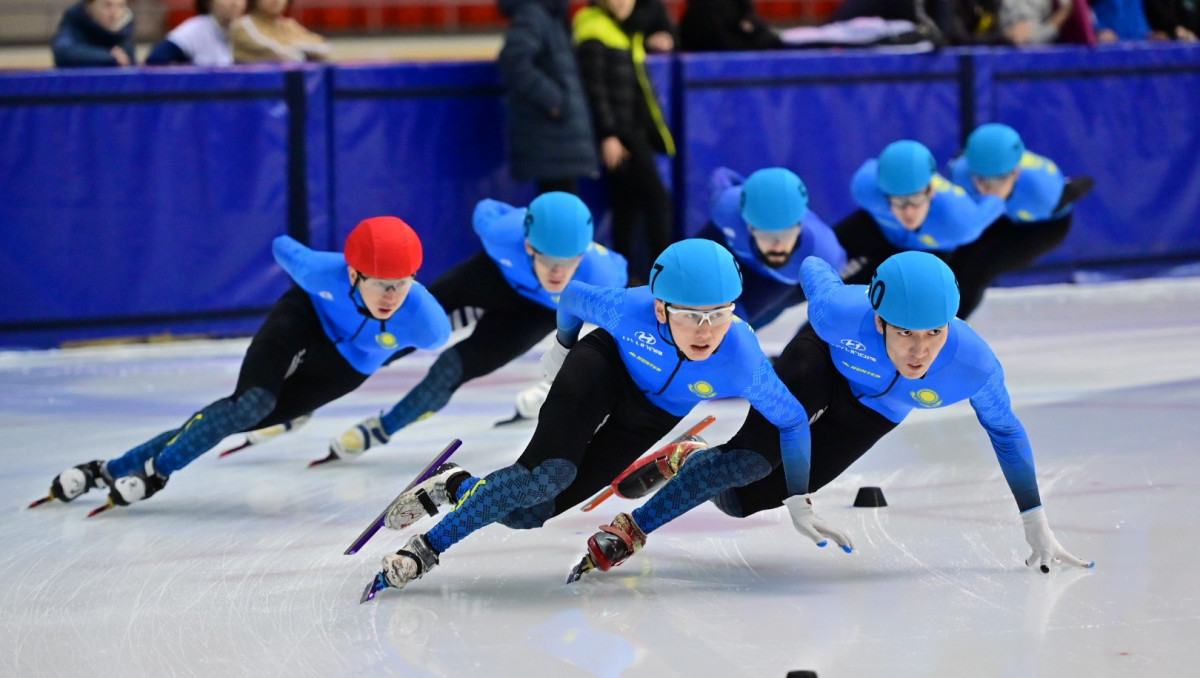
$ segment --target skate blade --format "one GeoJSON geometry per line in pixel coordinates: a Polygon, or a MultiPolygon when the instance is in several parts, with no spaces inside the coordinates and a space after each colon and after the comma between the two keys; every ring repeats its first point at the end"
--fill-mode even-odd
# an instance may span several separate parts
{"type": "Polygon", "coordinates": [[[247,439],[247,440],[240,445],[226,450],[221,452],[218,456],[218,458],[222,458],[242,450],[254,444],[247,439]]]}
{"type": "Polygon", "coordinates": [[[102,506],[91,511],[87,516],[87,518],[90,518],[100,514],[113,508],[117,505],[110,499],[108,503],[102,506]]]}
{"type": "Polygon", "coordinates": [[[377,592],[390,587],[381,571],[364,589],[360,599],[360,604],[373,600],[377,592]]]}
{"type": "Polygon", "coordinates": [[[568,576],[565,584],[570,584],[576,582],[585,574],[597,568],[595,562],[590,554],[584,556],[578,564],[573,567],[568,576]]]}
{"type": "Polygon", "coordinates": [[[51,501],[55,498],[51,495],[47,496],[36,500],[30,504],[27,508],[31,509],[51,501]]]}
{"type": "Polygon", "coordinates": [[[318,466],[331,462],[340,460],[336,453],[330,452],[325,458],[318,460],[313,461],[308,464],[308,468],[312,468],[318,466]]]}
{"type": "Polygon", "coordinates": [[[600,504],[615,494],[615,490],[611,487],[606,488],[581,507],[582,512],[589,512],[595,509],[600,504]]]}
{"type": "Polygon", "coordinates": [[[534,421],[534,419],[522,416],[518,411],[511,418],[497,421],[493,425],[494,428],[498,428],[530,421],[534,421]]]}

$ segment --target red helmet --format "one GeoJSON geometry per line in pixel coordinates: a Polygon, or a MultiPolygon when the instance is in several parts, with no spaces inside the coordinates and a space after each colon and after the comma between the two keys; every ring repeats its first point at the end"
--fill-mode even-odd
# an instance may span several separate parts
{"type": "Polygon", "coordinates": [[[409,225],[399,218],[388,216],[367,218],[355,227],[346,240],[344,254],[347,263],[365,276],[386,279],[398,279],[414,275],[423,261],[423,250],[418,236],[409,225]]]}

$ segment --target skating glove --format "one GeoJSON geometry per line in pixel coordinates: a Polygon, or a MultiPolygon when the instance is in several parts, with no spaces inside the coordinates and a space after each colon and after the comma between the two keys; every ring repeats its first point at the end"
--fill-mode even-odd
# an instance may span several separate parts
{"type": "Polygon", "coordinates": [[[835,529],[829,524],[815,514],[808,495],[794,495],[787,498],[782,502],[788,509],[794,526],[797,531],[813,540],[820,548],[827,545],[828,539],[832,539],[847,553],[853,553],[853,545],[848,535],[835,529]]]}
{"type": "Polygon", "coordinates": [[[373,446],[383,446],[390,440],[390,436],[385,430],[379,416],[374,416],[365,419],[333,440],[330,445],[330,453],[340,459],[345,460],[355,459],[373,446]]]}
{"type": "Polygon", "coordinates": [[[544,378],[548,382],[552,382],[561,368],[569,351],[569,349],[561,344],[556,337],[552,341],[552,345],[542,356],[540,362],[541,371],[544,378]]]}
{"type": "Polygon", "coordinates": [[[539,382],[539,383],[527,389],[520,391],[516,397],[516,409],[520,416],[525,419],[536,419],[550,389],[550,384],[546,382],[539,382]]]}
{"type": "Polygon", "coordinates": [[[1064,563],[1090,569],[1096,563],[1084,561],[1067,552],[1057,540],[1050,529],[1042,506],[1021,513],[1027,542],[1032,548],[1032,554],[1026,561],[1027,566],[1040,569],[1044,573],[1049,572],[1049,565],[1064,563]]]}

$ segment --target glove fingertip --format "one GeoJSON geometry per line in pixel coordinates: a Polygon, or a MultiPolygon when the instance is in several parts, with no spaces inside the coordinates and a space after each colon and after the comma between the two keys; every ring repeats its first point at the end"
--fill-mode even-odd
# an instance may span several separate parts
{"type": "Polygon", "coordinates": [[[1091,561],[1085,565],[1085,569],[1091,569],[1095,567],[1095,561],[1091,561]]]}
{"type": "Polygon", "coordinates": [[[1049,573],[1050,569],[1046,564],[1042,564],[1040,567],[1040,571],[1043,573],[1049,573]]]}
{"type": "Polygon", "coordinates": [[[815,544],[819,547],[823,548],[827,546],[828,542],[827,540],[823,540],[825,541],[818,542],[815,544]]]}
{"type": "Polygon", "coordinates": [[[850,546],[842,545],[841,547],[844,552],[848,554],[854,553],[854,549],[850,546]]]}

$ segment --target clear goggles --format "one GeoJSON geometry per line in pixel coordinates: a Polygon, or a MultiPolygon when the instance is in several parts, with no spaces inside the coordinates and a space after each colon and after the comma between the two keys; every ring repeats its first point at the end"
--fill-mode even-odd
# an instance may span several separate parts
{"type": "Polygon", "coordinates": [[[578,255],[571,257],[555,257],[541,252],[535,249],[533,255],[536,262],[549,269],[560,268],[572,268],[578,265],[583,258],[583,254],[578,255]]]}
{"type": "Polygon", "coordinates": [[[1013,173],[996,176],[987,176],[973,175],[973,179],[981,186],[988,189],[995,189],[1003,187],[1005,183],[1012,179],[1013,173]]]}
{"type": "Polygon", "coordinates": [[[797,224],[791,227],[779,230],[764,230],[751,227],[751,234],[754,239],[761,244],[774,245],[790,243],[799,237],[802,229],[802,224],[797,224]]]}
{"type": "Polygon", "coordinates": [[[387,279],[373,278],[359,273],[359,282],[361,286],[369,288],[379,293],[384,294],[390,292],[401,292],[415,281],[413,276],[399,279],[387,279]]]}
{"type": "Polygon", "coordinates": [[[932,192],[929,188],[920,192],[914,194],[899,196],[887,196],[888,204],[894,209],[902,209],[908,207],[918,208],[927,204],[930,200],[932,196],[932,192]]]}
{"type": "Polygon", "coordinates": [[[706,322],[713,327],[722,325],[731,321],[734,316],[735,304],[731,303],[726,306],[707,311],[703,311],[692,309],[677,308],[670,305],[665,305],[666,311],[686,326],[699,327],[706,322]]]}

